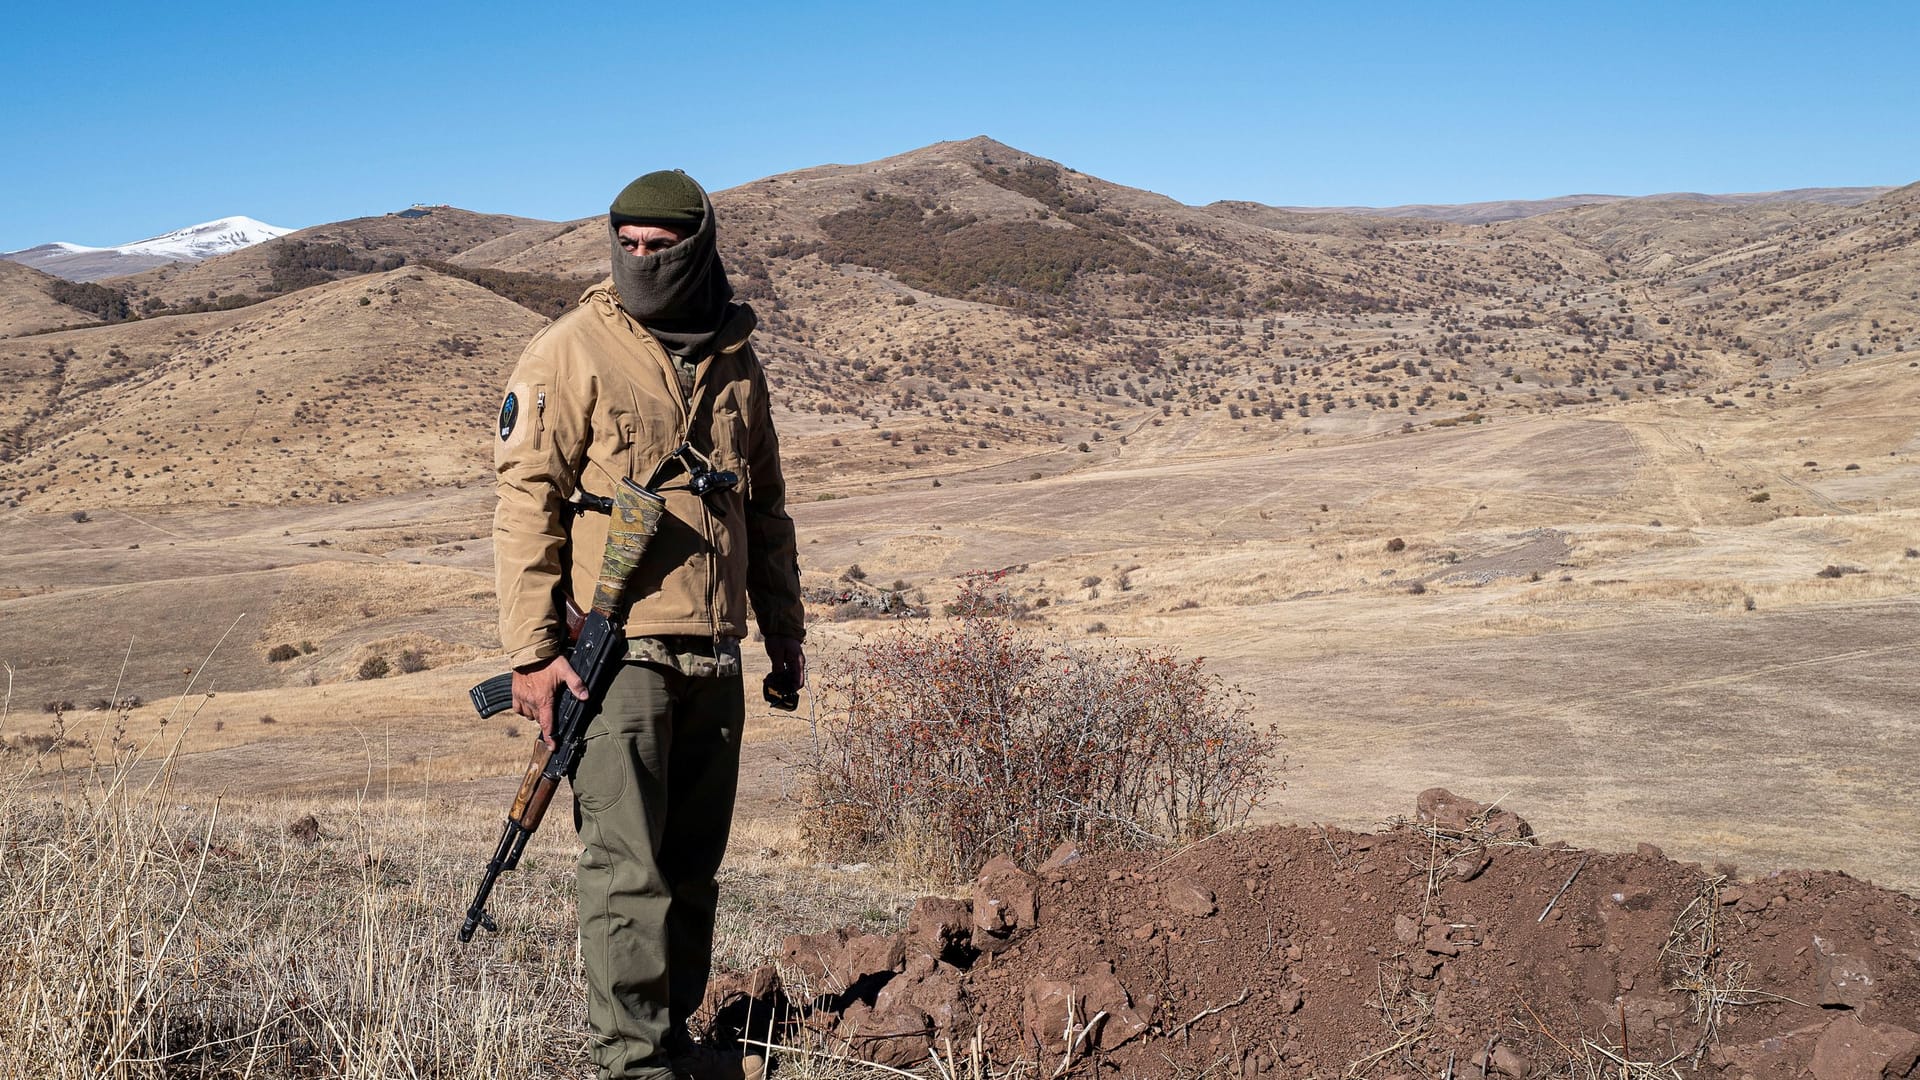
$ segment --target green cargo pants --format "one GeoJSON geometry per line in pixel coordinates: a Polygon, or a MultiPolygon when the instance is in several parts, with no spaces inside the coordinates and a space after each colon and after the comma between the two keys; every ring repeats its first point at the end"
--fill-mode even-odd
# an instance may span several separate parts
{"type": "Polygon", "coordinates": [[[691,677],[661,666],[627,661],[620,666],[587,733],[586,746],[573,778],[576,828],[584,845],[576,875],[581,951],[589,987],[591,1055],[603,1080],[671,1078],[664,1055],[702,1001],[709,975],[717,895],[715,876],[727,845],[737,782],[744,703],[740,676],[691,677]]]}

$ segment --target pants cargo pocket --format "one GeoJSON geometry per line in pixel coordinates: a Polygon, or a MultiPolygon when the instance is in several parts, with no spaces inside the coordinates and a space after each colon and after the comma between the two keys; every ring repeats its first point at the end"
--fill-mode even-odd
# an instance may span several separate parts
{"type": "Polygon", "coordinates": [[[633,778],[629,760],[635,755],[631,737],[601,734],[588,736],[571,781],[578,810],[588,814],[601,814],[614,807],[625,797],[632,785],[633,778]]]}

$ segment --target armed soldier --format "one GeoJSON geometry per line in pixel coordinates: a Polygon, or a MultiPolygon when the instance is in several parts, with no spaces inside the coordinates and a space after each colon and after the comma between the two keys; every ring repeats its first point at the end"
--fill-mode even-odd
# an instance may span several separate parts
{"type": "Polygon", "coordinates": [[[512,706],[550,737],[557,693],[587,698],[589,689],[567,661],[566,600],[586,610],[609,534],[608,501],[624,478],[656,487],[666,506],[622,601],[627,657],[608,678],[573,776],[575,823],[583,844],[577,874],[581,950],[590,988],[591,1055],[603,1079],[759,1075],[759,1057],[719,1062],[691,1041],[686,1028],[708,981],[717,894],[715,880],[730,830],[745,713],[739,658],[749,598],[772,665],[769,697],[804,684],[803,619],[796,554],[765,376],[749,342],[756,315],[735,302],[717,251],[714,207],[701,187],[681,171],[641,176],[619,193],[610,210],[613,273],[527,345],[502,404],[496,448],[497,504],[494,533],[503,640],[513,667],[512,706]]]}

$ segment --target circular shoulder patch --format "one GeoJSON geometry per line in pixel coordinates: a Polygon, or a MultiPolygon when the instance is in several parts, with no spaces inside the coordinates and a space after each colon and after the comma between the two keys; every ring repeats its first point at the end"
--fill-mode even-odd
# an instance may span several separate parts
{"type": "Polygon", "coordinates": [[[498,428],[499,437],[503,440],[507,439],[513,431],[518,415],[518,403],[516,393],[509,392],[505,398],[499,415],[498,428]]]}

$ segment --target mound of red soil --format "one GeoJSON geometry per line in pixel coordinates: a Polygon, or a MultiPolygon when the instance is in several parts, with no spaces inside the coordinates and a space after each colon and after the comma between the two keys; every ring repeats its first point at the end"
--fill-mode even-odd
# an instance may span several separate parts
{"type": "Polygon", "coordinates": [[[1171,854],[1082,856],[1068,848],[1029,873],[1000,858],[987,864],[968,899],[923,898],[897,936],[799,935],[787,939],[786,970],[804,975],[809,994],[786,993],[771,970],[715,982],[716,1033],[740,1035],[748,1015],[815,1028],[854,1055],[901,1067],[979,1045],[998,1067],[1024,1058],[1046,1075],[1152,1077],[1244,1075],[1417,1077],[1656,1076],[1723,1074],[1736,1080],[1920,1080],[1920,902],[1835,872],[1779,872],[1751,882],[1667,859],[1650,846],[1628,855],[1537,844],[1525,822],[1438,791],[1424,793],[1417,818],[1379,835],[1281,826],[1219,835],[1171,854]]]}

